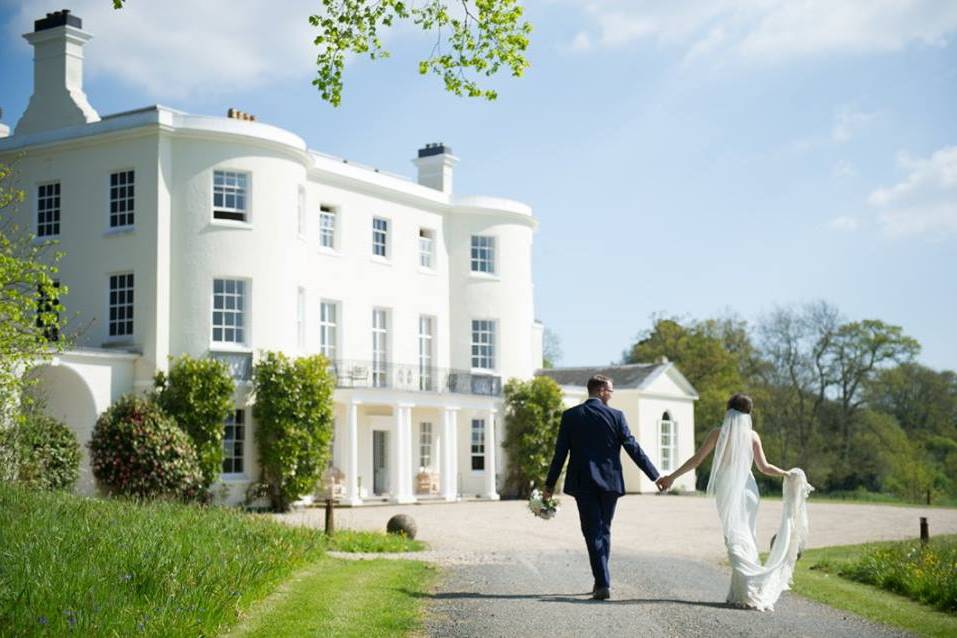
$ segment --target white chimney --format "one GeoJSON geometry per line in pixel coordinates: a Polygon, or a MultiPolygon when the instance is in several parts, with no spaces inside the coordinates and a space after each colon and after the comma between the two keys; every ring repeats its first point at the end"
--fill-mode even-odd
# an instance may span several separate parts
{"type": "Polygon", "coordinates": [[[89,103],[83,89],[83,47],[93,36],[82,30],[82,20],[66,10],[46,14],[45,18],[35,21],[35,31],[22,36],[34,47],[34,91],[26,110],[14,129],[16,134],[30,133],[99,121],[99,116],[89,103]]]}
{"type": "Polygon", "coordinates": [[[418,157],[412,161],[418,168],[418,184],[442,191],[447,194],[451,194],[453,189],[453,168],[460,160],[452,154],[452,149],[442,143],[430,143],[418,150],[418,157]]]}

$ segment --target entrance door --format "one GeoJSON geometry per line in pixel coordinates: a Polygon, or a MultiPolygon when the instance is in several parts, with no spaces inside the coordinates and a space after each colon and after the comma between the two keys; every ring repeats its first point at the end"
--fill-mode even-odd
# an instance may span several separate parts
{"type": "Polygon", "coordinates": [[[388,452],[388,431],[373,430],[373,493],[376,495],[382,495],[388,493],[388,470],[387,466],[388,452]]]}

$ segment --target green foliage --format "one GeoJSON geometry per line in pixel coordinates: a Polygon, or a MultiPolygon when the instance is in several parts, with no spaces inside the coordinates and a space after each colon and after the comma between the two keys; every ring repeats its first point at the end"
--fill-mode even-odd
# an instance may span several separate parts
{"type": "Polygon", "coordinates": [[[158,372],[154,380],[156,391],[156,402],[191,438],[203,477],[203,490],[208,489],[222,472],[224,423],[233,407],[233,395],[235,387],[227,365],[223,362],[212,359],[195,359],[185,354],[171,362],[169,373],[158,372]]]}
{"type": "Polygon", "coordinates": [[[354,553],[392,553],[422,551],[427,546],[421,541],[411,539],[402,534],[388,534],[366,531],[338,530],[330,537],[324,537],[327,550],[354,553]]]}
{"type": "Polygon", "coordinates": [[[334,425],[333,402],[334,380],[325,357],[318,355],[291,360],[282,353],[266,352],[254,366],[255,403],[253,410],[257,425],[255,436],[258,446],[263,481],[268,489],[271,505],[276,511],[286,511],[294,500],[314,489],[328,463],[334,425]]]}
{"type": "Polygon", "coordinates": [[[543,368],[553,368],[561,360],[563,355],[560,338],[557,333],[549,328],[545,328],[543,334],[543,368]]]}
{"type": "Polygon", "coordinates": [[[144,498],[173,497],[188,500],[201,495],[202,477],[190,439],[162,409],[146,397],[126,395],[113,404],[97,421],[89,444],[93,473],[98,482],[112,494],[144,498]]]}
{"type": "Polygon", "coordinates": [[[75,435],[64,423],[36,411],[25,415],[20,424],[10,431],[14,433],[18,459],[16,482],[31,488],[47,490],[70,489],[79,477],[80,447],[75,435]]]}
{"type": "Polygon", "coordinates": [[[918,542],[895,543],[870,549],[854,561],[841,567],[839,575],[872,585],[900,594],[950,613],[957,612],[957,539],[951,538],[935,539],[925,547],[918,542]]]}
{"type": "Polygon", "coordinates": [[[531,491],[533,482],[543,481],[548,471],[564,408],[561,388],[555,381],[547,377],[537,377],[529,381],[511,379],[506,383],[504,391],[506,433],[503,445],[509,460],[509,471],[506,482],[508,492],[520,497],[527,497],[531,491]]]}
{"type": "Polygon", "coordinates": [[[301,566],[322,558],[323,534],[311,529],[290,527],[265,517],[244,514],[232,508],[200,507],[165,501],[137,502],[124,499],[88,499],[61,492],[39,492],[0,483],[0,535],[4,562],[0,574],[0,636],[219,636],[301,566]]]}

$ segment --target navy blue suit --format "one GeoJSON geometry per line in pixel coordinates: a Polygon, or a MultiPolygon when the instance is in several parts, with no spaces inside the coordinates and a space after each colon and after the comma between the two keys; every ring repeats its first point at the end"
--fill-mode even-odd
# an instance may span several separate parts
{"type": "Polygon", "coordinates": [[[620,454],[622,446],[639,468],[654,482],[660,474],[631,434],[622,411],[607,407],[599,398],[589,398],[586,402],[567,410],[563,413],[554,455],[545,484],[546,488],[553,491],[566,459],[570,455],[563,491],[575,497],[578,506],[582,532],[585,539],[596,587],[609,587],[608,559],[610,552],[610,529],[618,497],[625,493],[620,454]]]}

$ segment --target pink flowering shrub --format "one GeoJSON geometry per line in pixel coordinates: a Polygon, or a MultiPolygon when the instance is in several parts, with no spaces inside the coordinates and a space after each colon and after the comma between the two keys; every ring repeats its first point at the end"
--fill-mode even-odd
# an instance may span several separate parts
{"type": "Polygon", "coordinates": [[[89,444],[93,473],[98,482],[112,494],[145,498],[172,497],[188,500],[196,498],[200,494],[203,481],[195,451],[187,434],[153,402],[143,396],[127,395],[120,399],[98,418],[89,444]]]}

